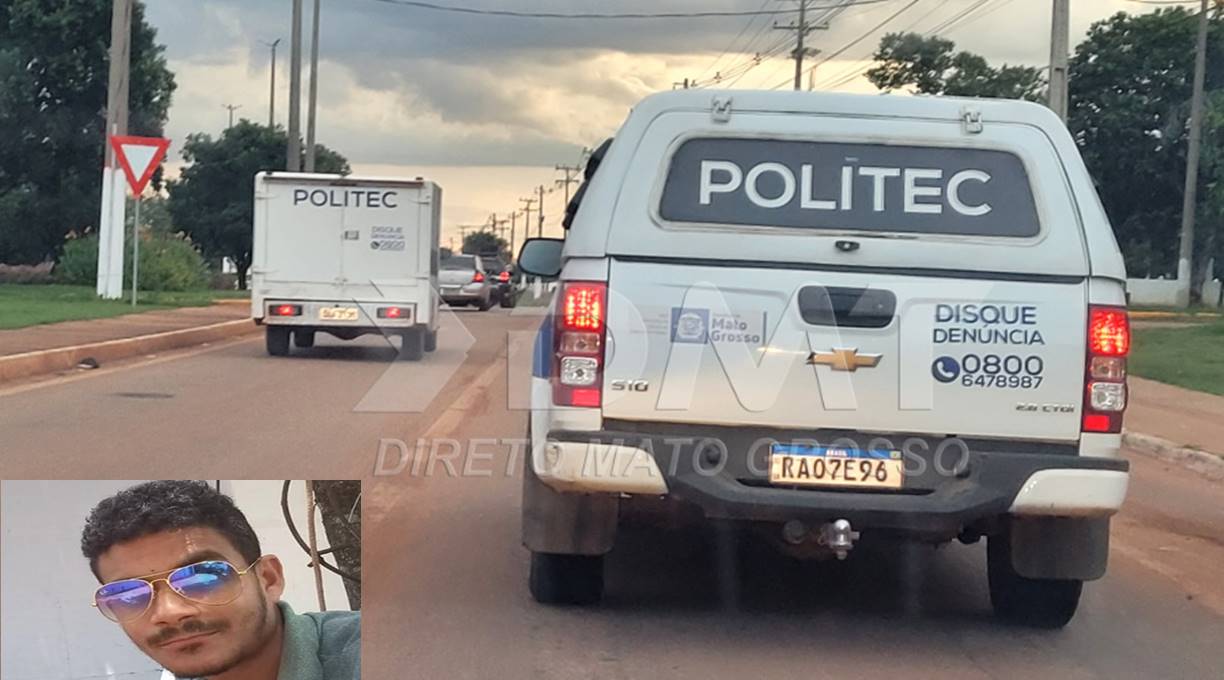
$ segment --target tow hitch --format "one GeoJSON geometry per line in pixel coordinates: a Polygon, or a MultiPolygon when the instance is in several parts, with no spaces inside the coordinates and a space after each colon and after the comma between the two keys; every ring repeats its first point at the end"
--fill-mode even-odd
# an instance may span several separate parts
{"type": "Polygon", "coordinates": [[[844,519],[839,519],[833,522],[823,525],[820,532],[819,542],[834,552],[838,560],[845,560],[849,552],[854,546],[854,542],[860,538],[860,532],[854,531],[849,521],[844,519]]]}
{"type": "Polygon", "coordinates": [[[783,525],[781,534],[784,544],[797,554],[807,548],[807,554],[812,555],[833,553],[840,561],[846,559],[854,544],[860,537],[860,532],[854,531],[849,521],[844,519],[838,520],[822,525],[818,532],[810,530],[802,521],[790,520],[783,525]],[[811,552],[814,550],[820,551],[820,553],[811,552]],[[810,540],[815,536],[815,541],[810,540]]]}

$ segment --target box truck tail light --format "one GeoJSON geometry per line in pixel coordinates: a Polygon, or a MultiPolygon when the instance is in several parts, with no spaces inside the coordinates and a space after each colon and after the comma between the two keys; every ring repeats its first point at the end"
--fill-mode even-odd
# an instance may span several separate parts
{"type": "Polygon", "coordinates": [[[272,316],[287,317],[294,317],[302,315],[302,307],[298,305],[281,304],[283,305],[273,305],[270,310],[272,316]]]}
{"type": "Polygon", "coordinates": [[[472,283],[481,283],[485,281],[485,274],[479,271],[476,271],[473,276],[472,283]]]}
{"type": "Polygon", "coordinates": [[[1131,337],[1128,316],[1126,308],[1106,306],[1090,306],[1089,311],[1087,362],[1085,373],[1085,390],[1082,431],[1098,433],[1120,433],[1127,401],[1126,370],[1126,358],[1129,352],[1131,337]]]}
{"type": "Polygon", "coordinates": [[[399,307],[381,307],[377,309],[377,314],[378,318],[389,319],[405,319],[410,317],[410,309],[399,307]]]}
{"type": "Polygon", "coordinates": [[[581,407],[601,407],[602,379],[606,338],[606,313],[607,285],[601,282],[569,282],[563,284],[557,308],[554,314],[554,363],[552,375],[554,404],[581,407]]]}
{"type": "Polygon", "coordinates": [[[510,276],[509,272],[504,271],[498,274],[498,279],[500,282],[505,283],[510,281],[510,276]]]}

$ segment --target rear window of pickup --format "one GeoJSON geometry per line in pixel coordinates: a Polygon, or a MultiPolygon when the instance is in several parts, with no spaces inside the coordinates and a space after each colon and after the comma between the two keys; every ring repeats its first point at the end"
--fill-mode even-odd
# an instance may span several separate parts
{"type": "Polygon", "coordinates": [[[671,224],[771,227],[821,230],[1027,238],[1038,236],[1041,229],[1030,180],[1022,161],[1014,154],[997,150],[744,138],[700,137],[681,142],[672,156],[659,204],[659,217],[671,224]]]}

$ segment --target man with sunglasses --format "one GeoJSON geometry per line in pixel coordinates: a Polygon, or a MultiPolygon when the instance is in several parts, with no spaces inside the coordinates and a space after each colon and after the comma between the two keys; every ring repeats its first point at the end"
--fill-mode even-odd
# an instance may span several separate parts
{"type": "Polygon", "coordinates": [[[178,678],[207,678],[211,680],[357,680],[360,676],[360,614],[356,612],[295,613],[280,598],[285,586],[282,566],[276,555],[262,555],[257,536],[232,500],[201,481],[153,481],[130,488],[100,502],[89,515],[82,536],[82,550],[101,585],[94,595],[94,607],[119,625],[139,649],[178,678]]]}

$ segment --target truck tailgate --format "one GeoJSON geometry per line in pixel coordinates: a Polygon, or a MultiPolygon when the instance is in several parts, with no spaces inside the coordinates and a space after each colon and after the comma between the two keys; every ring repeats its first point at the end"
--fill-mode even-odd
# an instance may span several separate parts
{"type": "Polygon", "coordinates": [[[984,436],[1073,442],[1079,438],[1085,355],[1086,283],[1077,279],[992,280],[961,275],[844,272],[700,262],[662,264],[645,259],[622,258],[611,261],[608,312],[610,356],[604,382],[603,416],[615,419],[939,435],[984,436]]]}

